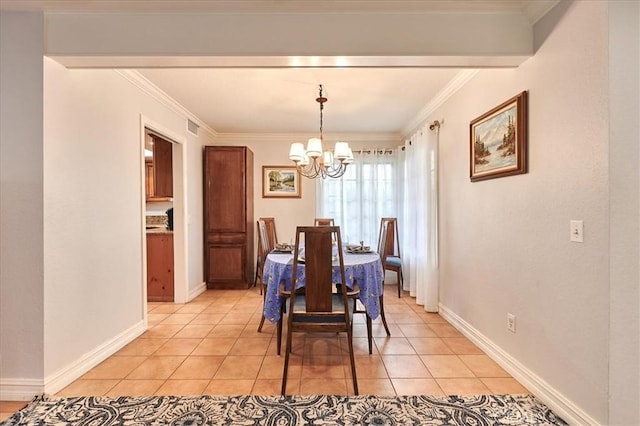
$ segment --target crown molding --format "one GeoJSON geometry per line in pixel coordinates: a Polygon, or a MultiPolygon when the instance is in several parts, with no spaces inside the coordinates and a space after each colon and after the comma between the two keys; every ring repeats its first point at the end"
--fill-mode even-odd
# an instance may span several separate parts
{"type": "Polygon", "coordinates": [[[527,18],[532,25],[533,25],[544,16],[560,2],[560,0],[539,0],[529,2],[524,6],[523,13],[527,18]]]}
{"type": "Polygon", "coordinates": [[[208,132],[213,138],[217,137],[218,133],[206,123],[201,120],[194,114],[150,81],[137,71],[133,70],[119,69],[113,70],[118,74],[119,74],[138,88],[158,101],[162,104],[181,116],[186,119],[188,119],[197,124],[201,130],[208,132]]]}
{"type": "Polygon", "coordinates": [[[481,70],[475,69],[467,69],[461,71],[424,107],[420,111],[412,121],[408,125],[404,127],[401,133],[404,137],[408,137],[426,122],[431,114],[432,114],[448,100],[452,96],[477,74],[481,70]]]}

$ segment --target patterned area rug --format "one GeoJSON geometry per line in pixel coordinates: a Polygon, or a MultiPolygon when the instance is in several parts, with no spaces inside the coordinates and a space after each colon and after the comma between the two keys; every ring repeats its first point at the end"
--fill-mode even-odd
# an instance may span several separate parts
{"type": "Polygon", "coordinates": [[[369,396],[234,396],[230,397],[214,396],[185,397],[167,396],[139,397],[85,397],[51,398],[44,396],[37,397],[25,408],[6,420],[6,425],[153,425],[479,425],[567,425],[564,421],[534,397],[529,395],[479,395],[439,397],[419,396],[387,397],[369,396]]]}

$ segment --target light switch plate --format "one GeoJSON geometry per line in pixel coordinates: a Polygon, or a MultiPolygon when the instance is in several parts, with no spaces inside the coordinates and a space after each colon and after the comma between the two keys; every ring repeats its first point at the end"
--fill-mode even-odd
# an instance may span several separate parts
{"type": "Polygon", "coordinates": [[[575,242],[584,243],[584,229],[582,220],[570,220],[570,241],[575,242]]]}

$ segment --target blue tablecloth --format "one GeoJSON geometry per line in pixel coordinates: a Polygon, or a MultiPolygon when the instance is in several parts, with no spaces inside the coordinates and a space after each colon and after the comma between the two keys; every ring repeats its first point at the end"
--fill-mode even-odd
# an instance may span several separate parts
{"type": "MultiPolygon", "coordinates": [[[[352,254],[344,252],[344,258],[346,282],[347,287],[352,288],[355,281],[360,289],[359,299],[363,304],[369,316],[374,319],[380,315],[380,297],[383,291],[383,269],[378,253],[352,254]]],[[[263,278],[266,285],[266,294],[264,308],[264,317],[275,324],[280,318],[280,304],[282,300],[278,293],[279,283],[284,280],[287,291],[291,288],[293,265],[293,255],[289,253],[281,253],[271,252],[264,263],[263,278]]],[[[297,289],[305,286],[305,269],[303,264],[298,264],[297,289]]],[[[334,282],[340,282],[339,266],[335,265],[333,269],[334,275],[334,282]]]]}

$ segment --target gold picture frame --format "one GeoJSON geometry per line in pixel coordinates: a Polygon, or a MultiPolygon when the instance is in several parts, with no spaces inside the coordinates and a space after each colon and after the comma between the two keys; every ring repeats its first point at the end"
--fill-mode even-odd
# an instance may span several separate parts
{"type": "Polygon", "coordinates": [[[262,198],[301,198],[301,177],[295,166],[262,166],[262,198]]]}
{"type": "Polygon", "coordinates": [[[524,91],[470,122],[470,178],[472,182],[514,175],[527,173],[527,91],[524,91]]]}

